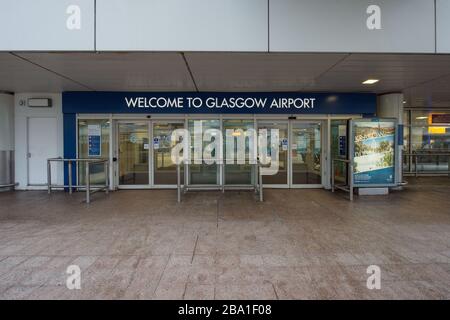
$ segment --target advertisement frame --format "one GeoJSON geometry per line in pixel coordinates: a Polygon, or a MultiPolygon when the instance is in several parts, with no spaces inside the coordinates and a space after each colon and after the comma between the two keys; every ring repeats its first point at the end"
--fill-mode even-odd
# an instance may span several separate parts
{"type": "Polygon", "coordinates": [[[357,183],[355,180],[355,172],[353,171],[351,175],[352,181],[355,188],[363,187],[367,188],[372,187],[393,187],[397,186],[398,182],[398,176],[396,170],[397,166],[398,140],[398,123],[397,119],[393,118],[385,118],[371,117],[369,118],[353,119],[349,121],[349,138],[350,142],[349,153],[349,157],[350,161],[354,164],[354,150],[355,148],[354,125],[358,123],[367,122],[382,122],[384,121],[389,122],[393,122],[395,131],[394,132],[394,151],[393,160],[394,158],[393,172],[394,176],[393,183],[374,184],[368,183],[357,183]]]}

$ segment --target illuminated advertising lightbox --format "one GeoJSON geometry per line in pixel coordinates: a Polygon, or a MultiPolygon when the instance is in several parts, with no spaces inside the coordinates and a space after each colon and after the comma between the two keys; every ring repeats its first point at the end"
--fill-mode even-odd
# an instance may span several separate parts
{"type": "Polygon", "coordinates": [[[385,186],[391,186],[395,185],[395,158],[396,140],[396,121],[391,119],[382,119],[375,118],[371,119],[363,119],[353,120],[351,125],[353,144],[352,153],[354,166],[353,173],[353,181],[355,187],[385,186]]]}

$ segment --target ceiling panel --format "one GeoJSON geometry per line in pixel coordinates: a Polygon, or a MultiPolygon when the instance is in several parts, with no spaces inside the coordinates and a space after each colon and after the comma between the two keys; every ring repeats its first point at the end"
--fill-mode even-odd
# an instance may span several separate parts
{"type": "Polygon", "coordinates": [[[450,107],[450,55],[361,54],[347,54],[221,53],[185,53],[187,65],[181,53],[144,52],[140,53],[14,53],[20,57],[7,53],[0,53],[0,90],[16,92],[49,92],[93,90],[102,91],[196,91],[190,72],[192,73],[199,91],[302,91],[372,92],[380,94],[391,92],[404,92],[408,106],[443,106],[450,107]],[[381,79],[379,83],[371,86],[361,85],[362,81],[369,78],[381,79]]]}
{"type": "Polygon", "coordinates": [[[441,108],[450,108],[450,74],[449,76],[445,76],[429,82],[408,88],[403,91],[404,95],[409,107],[441,108]]]}
{"type": "Polygon", "coordinates": [[[314,86],[314,79],[344,58],[347,54],[267,54],[225,53],[216,54],[204,53],[187,53],[186,58],[191,68],[198,87],[200,91],[290,91],[311,90],[314,86]]]}
{"type": "Polygon", "coordinates": [[[20,56],[40,65],[76,80],[97,91],[191,91],[195,89],[182,55],[178,53],[64,53],[20,53],[20,56]]]}
{"type": "Polygon", "coordinates": [[[0,90],[14,92],[58,92],[66,90],[89,90],[89,89],[79,84],[40,67],[23,60],[9,53],[0,53],[0,90]]]}
{"type": "Polygon", "coordinates": [[[393,91],[398,91],[430,81],[441,77],[450,73],[450,55],[406,55],[364,54],[351,54],[328,72],[317,80],[317,84],[318,88],[322,89],[330,87],[335,87],[340,90],[345,89],[353,91],[369,90],[378,93],[393,91]],[[372,86],[368,86],[362,85],[362,81],[370,78],[375,79],[380,79],[380,82],[372,86]]]}

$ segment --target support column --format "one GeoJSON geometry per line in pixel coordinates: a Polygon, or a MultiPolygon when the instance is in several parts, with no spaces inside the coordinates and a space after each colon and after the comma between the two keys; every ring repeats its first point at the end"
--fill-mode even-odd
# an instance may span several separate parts
{"type": "Polygon", "coordinates": [[[378,96],[377,107],[377,116],[381,118],[393,118],[397,119],[398,123],[398,148],[396,154],[396,162],[397,164],[395,169],[396,179],[397,184],[403,182],[403,157],[402,153],[403,149],[403,114],[404,108],[403,99],[403,93],[391,93],[378,96]]]}
{"type": "MultiPolygon", "coordinates": [[[[14,95],[10,93],[6,93],[0,92],[0,185],[5,185],[14,184],[14,134],[14,95]]],[[[8,188],[0,188],[0,192],[4,190],[8,190],[8,188]]]]}

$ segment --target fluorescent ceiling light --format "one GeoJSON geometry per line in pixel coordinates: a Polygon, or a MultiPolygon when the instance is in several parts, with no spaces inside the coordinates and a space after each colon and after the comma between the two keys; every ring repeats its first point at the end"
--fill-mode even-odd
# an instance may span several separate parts
{"type": "Polygon", "coordinates": [[[380,81],[377,79],[368,79],[364,81],[363,80],[362,84],[369,85],[374,84],[380,81]]]}
{"type": "Polygon", "coordinates": [[[419,120],[428,119],[428,116],[420,116],[416,117],[416,120],[419,120]]]}

